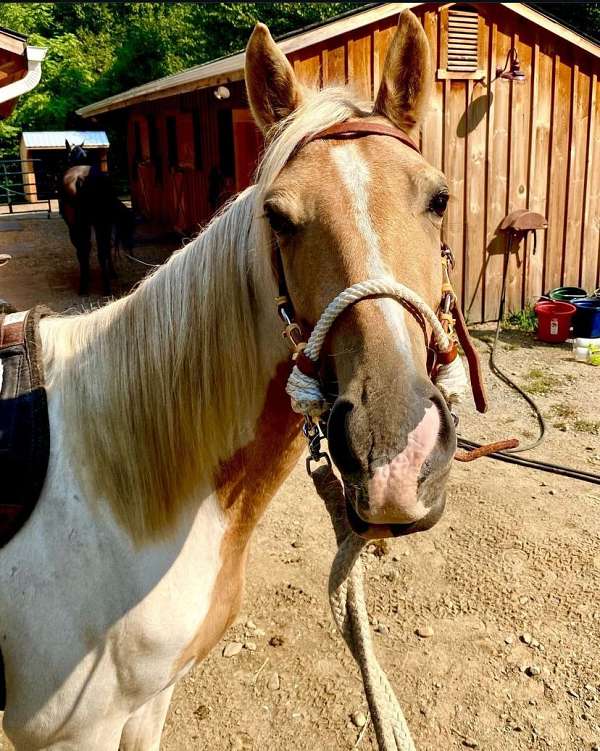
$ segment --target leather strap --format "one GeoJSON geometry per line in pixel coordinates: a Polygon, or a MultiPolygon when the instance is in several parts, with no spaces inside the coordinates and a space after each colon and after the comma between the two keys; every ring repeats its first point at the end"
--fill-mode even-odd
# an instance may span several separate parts
{"type": "Polygon", "coordinates": [[[481,413],[485,413],[488,408],[487,397],[478,354],[475,348],[468,332],[467,326],[460,308],[455,301],[453,311],[455,322],[455,330],[460,344],[465,354],[468,364],[472,391],[474,400],[477,410],[481,413]]]}
{"type": "Polygon", "coordinates": [[[454,459],[461,462],[469,462],[479,458],[488,456],[491,454],[518,447],[519,443],[518,439],[513,438],[499,441],[492,443],[483,445],[477,448],[470,450],[458,450],[455,452],[454,459]]]}
{"type": "Polygon", "coordinates": [[[25,323],[28,311],[8,314],[0,317],[0,349],[23,344],[25,340],[25,323]]]}
{"type": "Polygon", "coordinates": [[[417,144],[403,131],[392,126],[360,120],[349,120],[329,127],[306,138],[302,143],[302,146],[315,140],[328,139],[334,139],[353,138],[371,135],[382,135],[392,137],[401,142],[420,154],[420,150],[417,144]]]}

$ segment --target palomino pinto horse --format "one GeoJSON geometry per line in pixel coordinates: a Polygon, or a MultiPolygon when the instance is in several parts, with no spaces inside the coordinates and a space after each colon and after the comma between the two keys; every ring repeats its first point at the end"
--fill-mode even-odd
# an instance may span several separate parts
{"type": "MultiPolygon", "coordinates": [[[[83,316],[44,318],[41,324],[51,431],[50,465],[39,504],[21,532],[0,552],[0,622],[8,692],[4,728],[17,749],[156,750],[175,683],[217,644],[239,610],[250,536],[267,503],[296,464],[304,447],[300,417],[291,410],[284,388],[291,367],[274,302],[277,292],[274,236],[281,250],[283,271],[299,323],[309,331],[329,301],[352,283],[376,276],[404,282],[435,309],[441,290],[440,229],[448,192],[444,176],[400,140],[379,135],[309,140],[314,134],[350,119],[415,131],[427,105],[431,66],[427,39],[415,16],[405,11],[390,47],[374,109],[356,105],[345,90],[306,91],[264,25],[257,25],[247,47],[246,80],[252,111],[268,142],[256,185],[243,192],[197,237],[128,296],[83,316]]],[[[346,484],[355,489],[352,503],[371,537],[392,528],[400,533],[426,529],[438,520],[444,505],[445,485],[456,443],[453,422],[440,394],[428,378],[423,330],[398,302],[381,296],[357,302],[337,319],[325,345],[321,378],[333,405],[329,429],[330,446],[346,484]]]]}
{"type": "Polygon", "coordinates": [[[98,258],[101,269],[103,292],[106,296],[111,294],[110,278],[116,276],[111,255],[114,232],[117,243],[121,243],[130,251],[133,245],[133,213],[117,197],[109,175],[94,166],[88,164],[88,156],[82,145],[71,146],[66,140],[68,168],[63,176],[59,189],[59,206],[61,215],[67,225],[71,241],[75,248],[80,267],[80,294],[87,294],[89,290],[91,238],[93,228],[96,242],[98,258]]]}

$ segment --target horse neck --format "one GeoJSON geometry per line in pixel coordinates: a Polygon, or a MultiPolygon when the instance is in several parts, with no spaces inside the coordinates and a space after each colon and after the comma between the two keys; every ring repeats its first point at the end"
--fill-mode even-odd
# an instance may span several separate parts
{"type": "Polygon", "coordinates": [[[91,497],[106,497],[117,517],[136,538],[155,537],[174,524],[180,507],[202,487],[212,487],[221,466],[252,439],[277,363],[286,357],[274,311],[272,275],[258,273],[253,261],[254,235],[252,231],[253,196],[244,194],[197,238],[141,284],[134,293],[89,315],[47,321],[43,330],[50,391],[61,392],[67,431],[72,437],[72,451],[87,470],[81,479],[91,497]]]}

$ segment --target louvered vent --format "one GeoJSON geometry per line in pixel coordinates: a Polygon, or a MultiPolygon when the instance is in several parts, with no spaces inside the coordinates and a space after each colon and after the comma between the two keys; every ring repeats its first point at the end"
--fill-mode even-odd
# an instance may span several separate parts
{"type": "Polygon", "coordinates": [[[479,20],[477,12],[456,7],[448,9],[448,43],[447,70],[460,73],[470,73],[478,70],[478,30],[479,20]]]}

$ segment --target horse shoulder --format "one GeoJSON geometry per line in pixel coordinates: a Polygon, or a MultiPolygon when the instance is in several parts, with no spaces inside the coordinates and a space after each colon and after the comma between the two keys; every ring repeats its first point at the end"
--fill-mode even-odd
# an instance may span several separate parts
{"type": "Polygon", "coordinates": [[[285,393],[285,385],[290,370],[289,363],[280,364],[267,389],[264,406],[256,424],[254,438],[220,466],[215,482],[216,494],[227,521],[227,527],[220,546],[221,565],[214,585],[209,609],[192,641],[187,645],[175,663],[174,672],[178,673],[187,665],[205,658],[233,622],[239,611],[242,597],[249,538],[266,507],[297,462],[304,448],[304,442],[300,432],[301,418],[291,410],[289,399],[285,393]]]}

